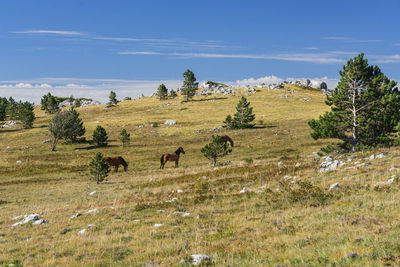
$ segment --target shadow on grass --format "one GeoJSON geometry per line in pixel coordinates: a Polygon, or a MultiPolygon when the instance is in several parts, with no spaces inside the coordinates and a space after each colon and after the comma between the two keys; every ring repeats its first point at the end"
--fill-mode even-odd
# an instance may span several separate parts
{"type": "Polygon", "coordinates": [[[190,100],[193,102],[197,102],[208,101],[225,100],[229,98],[226,97],[215,97],[215,98],[199,99],[190,100]]]}
{"type": "Polygon", "coordinates": [[[99,148],[109,148],[118,147],[118,145],[114,145],[100,146],[91,145],[91,146],[79,148],[76,148],[76,150],[91,150],[99,148]]]}

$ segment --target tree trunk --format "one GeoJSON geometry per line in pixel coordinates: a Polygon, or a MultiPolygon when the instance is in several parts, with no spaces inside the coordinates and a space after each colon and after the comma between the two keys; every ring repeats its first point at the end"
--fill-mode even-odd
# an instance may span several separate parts
{"type": "Polygon", "coordinates": [[[352,152],[354,152],[355,151],[358,140],[358,130],[357,117],[356,100],[357,88],[355,83],[354,81],[353,87],[352,106],[353,120],[353,124],[352,143],[352,152]]]}
{"type": "Polygon", "coordinates": [[[213,160],[214,168],[216,166],[217,158],[218,157],[214,157],[213,160]]]}
{"type": "Polygon", "coordinates": [[[58,140],[59,139],[55,138],[54,139],[52,146],[51,151],[55,151],[55,148],[57,144],[58,140]]]}

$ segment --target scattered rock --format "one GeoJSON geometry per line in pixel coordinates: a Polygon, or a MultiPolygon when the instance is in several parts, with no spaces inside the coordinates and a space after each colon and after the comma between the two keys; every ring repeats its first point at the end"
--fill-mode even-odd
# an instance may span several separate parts
{"type": "Polygon", "coordinates": [[[191,256],[191,263],[194,265],[199,265],[207,262],[211,263],[212,262],[212,258],[210,256],[203,254],[194,254],[192,255],[191,256]]]}
{"type": "Polygon", "coordinates": [[[301,166],[301,164],[300,163],[296,163],[295,166],[296,168],[297,166],[297,168],[301,166]]]}
{"type": "Polygon", "coordinates": [[[333,162],[331,157],[327,157],[325,161],[320,164],[319,171],[322,172],[332,171],[337,169],[339,167],[344,165],[346,164],[342,161],[338,160],[333,160],[333,162]]]}
{"type": "Polygon", "coordinates": [[[183,190],[179,189],[177,189],[177,193],[183,193],[183,190]]]}
{"type": "MultiPolygon", "coordinates": [[[[40,221],[39,218],[39,214],[32,214],[28,215],[25,215],[23,220],[22,220],[19,222],[15,223],[12,225],[13,227],[19,225],[23,225],[27,223],[32,222],[32,224],[40,224],[45,223],[48,221],[41,219],[40,221]],[[38,221],[40,222],[36,223],[34,223],[38,221]]],[[[21,218],[21,216],[18,216],[13,219],[16,219],[21,218]]]]}
{"type": "Polygon", "coordinates": [[[92,209],[91,209],[87,211],[86,210],[86,214],[94,213],[98,212],[98,209],[96,208],[92,209]]]}
{"type": "Polygon", "coordinates": [[[21,160],[17,160],[16,163],[18,164],[22,164],[22,161],[21,160]]]}
{"type": "Polygon", "coordinates": [[[49,143],[53,140],[50,139],[49,139],[42,141],[42,143],[49,143]]]}
{"type": "Polygon", "coordinates": [[[400,169],[400,168],[392,167],[388,170],[391,171],[399,171],[400,169]]]}
{"type": "Polygon", "coordinates": [[[339,189],[340,188],[339,183],[335,183],[331,185],[329,189],[329,191],[332,190],[339,189]]]}
{"type": "Polygon", "coordinates": [[[95,226],[94,224],[90,224],[89,223],[88,228],[91,228],[95,226]]]}
{"type": "Polygon", "coordinates": [[[85,228],[83,229],[77,233],[79,234],[77,235],[84,235],[85,234],[87,230],[85,228]]]}
{"type": "Polygon", "coordinates": [[[87,195],[92,196],[97,193],[96,192],[96,191],[94,191],[92,192],[87,195]]]}
{"type": "Polygon", "coordinates": [[[244,188],[239,192],[240,194],[248,192],[248,189],[246,187],[242,187],[244,188]]]}
{"type": "Polygon", "coordinates": [[[160,227],[164,225],[160,223],[161,224],[154,224],[153,227],[160,227]]]}
{"type": "Polygon", "coordinates": [[[70,219],[73,219],[81,216],[83,214],[80,213],[78,213],[70,217],[70,219]]]}
{"type": "Polygon", "coordinates": [[[48,223],[48,220],[40,219],[35,221],[31,224],[36,225],[38,225],[46,223],[48,223]]]}
{"type": "Polygon", "coordinates": [[[282,166],[284,164],[281,160],[279,163],[278,161],[278,167],[282,166]]]}
{"type": "Polygon", "coordinates": [[[176,123],[176,121],[174,120],[167,120],[163,123],[166,125],[175,125],[176,123]]]}
{"type": "Polygon", "coordinates": [[[9,122],[5,122],[0,128],[12,128],[17,124],[19,123],[15,121],[7,121],[9,122]]]}
{"type": "Polygon", "coordinates": [[[311,98],[303,98],[299,100],[306,102],[312,101],[311,100],[311,98]]]}

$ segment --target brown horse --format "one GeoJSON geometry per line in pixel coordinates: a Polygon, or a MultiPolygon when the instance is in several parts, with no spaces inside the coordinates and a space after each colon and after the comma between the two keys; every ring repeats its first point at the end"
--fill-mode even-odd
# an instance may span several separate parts
{"type": "Polygon", "coordinates": [[[165,165],[168,160],[172,160],[175,161],[175,168],[179,167],[178,166],[180,153],[186,154],[182,147],[179,147],[173,154],[169,154],[167,153],[162,155],[160,161],[161,162],[160,169],[163,169],[165,165]]]}
{"type": "Polygon", "coordinates": [[[127,171],[128,164],[126,162],[122,157],[118,156],[119,157],[106,157],[105,159],[110,166],[114,166],[115,167],[114,170],[116,172],[118,172],[118,169],[119,165],[123,165],[124,169],[124,171],[127,171]]]}
{"type": "Polygon", "coordinates": [[[229,142],[232,148],[233,146],[234,148],[234,143],[232,139],[228,136],[227,135],[223,135],[221,136],[221,140],[224,144],[225,143],[229,142]]]}

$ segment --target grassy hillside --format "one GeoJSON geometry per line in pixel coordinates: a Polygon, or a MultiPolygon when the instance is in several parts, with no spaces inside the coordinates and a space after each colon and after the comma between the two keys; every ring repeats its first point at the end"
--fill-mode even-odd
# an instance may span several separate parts
{"type": "Polygon", "coordinates": [[[50,144],[42,142],[50,138],[46,126],[52,117],[37,109],[34,129],[28,130],[17,128],[0,130],[0,222],[0,262],[4,264],[19,262],[28,266],[38,265],[53,266],[165,266],[186,265],[180,262],[192,254],[208,254],[217,266],[322,265],[397,265],[400,261],[400,248],[398,241],[400,233],[399,188],[397,181],[388,186],[374,186],[377,182],[386,181],[393,175],[398,173],[400,150],[396,147],[390,149],[341,156],[346,165],[332,172],[318,173],[319,160],[316,150],[333,140],[315,141],[310,137],[307,121],[318,116],[327,110],[323,93],[291,86],[290,89],[276,90],[263,89],[247,96],[256,115],[256,128],[249,130],[224,130],[221,125],[227,114],[233,114],[241,94],[197,97],[191,103],[181,103],[181,99],[158,101],[155,97],[122,102],[116,107],[108,109],[103,105],[78,109],[83,119],[88,141],[97,124],[103,126],[109,134],[110,146],[105,148],[94,148],[89,144],[58,144],[56,152],[50,152],[50,144]],[[111,173],[105,182],[98,185],[90,178],[88,164],[98,150],[109,156],[123,156],[129,164],[128,172],[111,173]],[[221,160],[215,169],[199,150],[211,140],[211,134],[228,134],[235,142],[233,152],[221,160]],[[172,162],[168,162],[164,170],[158,169],[161,153],[174,152],[181,145],[187,152],[181,156],[179,169],[175,169],[172,162]],[[27,225],[12,227],[15,216],[36,213],[50,222],[40,225],[27,225]],[[118,139],[119,133],[124,128],[131,133],[131,145],[123,149],[118,139]],[[368,156],[382,152],[388,153],[386,157],[369,161],[368,156]],[[177,125],[167,126],[162,123],[167,119],[177,120],[177,125]],[[329,186],[338,181],[340,189],[328,191],[329,186]],[[84,235],[77,235],[83,229],[87,229],[84,235]],[[160,127],[152,127],[151,123],[158,123],[160,127]],[[77,212],[83,215],[71,219],[77,212]]]}

